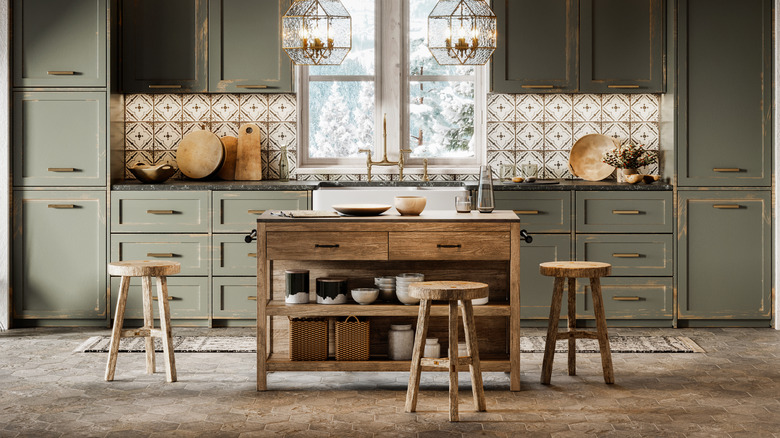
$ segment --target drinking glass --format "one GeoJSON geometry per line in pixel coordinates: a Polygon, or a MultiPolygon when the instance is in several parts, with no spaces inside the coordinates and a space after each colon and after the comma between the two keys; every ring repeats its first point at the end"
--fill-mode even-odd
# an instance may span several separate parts
{"type": "Polygon", "coordinates": [[[455,208],[458,213],[469,213],[471,210],[471,197],[468,193],[463,195],[457,195],[455,199],[455,208]]]}

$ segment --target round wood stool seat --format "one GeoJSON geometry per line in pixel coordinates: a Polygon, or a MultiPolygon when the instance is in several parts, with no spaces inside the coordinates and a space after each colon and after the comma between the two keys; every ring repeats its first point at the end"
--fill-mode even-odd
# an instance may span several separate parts
{"type": "Polygon", "coordinates": [[[141,277],[145,276],[154,277],[173,275],[180,273],[180,262],[141,260],[139,261],[131,261],[113,262],[108,265],[108,271],[109,275],[118,276],[141,277]]]}
{"type": "Polygon", "coordinates": [[[427,282],[418,282],[409,284],[409,294],[411,297],[423,300],[442,300],[447,301],[456,300],[472,300],[488,297],[489,290],[488,285],[484,283],[460,281],[429,281],[427,282]]]}
{"type": "Polygon", "coordinates": [[[553,277],[584,278],[604,277],[611,275],[611,265],[607,263],[579,261],[560,261],[556,262],[546,262],[540,264],[540,271],[541,275],[553,277]]]}

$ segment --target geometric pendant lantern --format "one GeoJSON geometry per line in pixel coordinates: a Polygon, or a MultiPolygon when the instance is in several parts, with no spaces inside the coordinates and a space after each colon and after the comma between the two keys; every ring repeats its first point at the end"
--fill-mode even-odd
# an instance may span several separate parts
{"type": "Polygon", "coordinates": [[[338,0],[296,0],[289,8],[282,18],[282,47],[294,63],[301,65],[339,65],[351,50],[351,16],[342,3],[338,0]]]}
{"type": "Polygon", "coordinates": [[[440,65],[484,65],[489,61],[496,48],[496,17],[485,0],[439,0],[428,17],[428,48],[434,57],[440,65]]]}

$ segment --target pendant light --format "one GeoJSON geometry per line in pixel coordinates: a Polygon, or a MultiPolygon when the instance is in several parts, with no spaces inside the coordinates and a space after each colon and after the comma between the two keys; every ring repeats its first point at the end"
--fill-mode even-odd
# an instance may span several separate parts
{"type": "Polygon", "coordinates": [[[301,65],[340,65],[351,49],[351,16],[340,0],[296,0],[289,8],[282,18],[282,47],[294,63],[301,65]]]}
{"type": "Polygon", "coordinates": [[[437,62],[441,65],[484,65],[489,61],[496,48],[496,17],[485,0],[439,0],[428,17],[428,47],[437,62]]]}

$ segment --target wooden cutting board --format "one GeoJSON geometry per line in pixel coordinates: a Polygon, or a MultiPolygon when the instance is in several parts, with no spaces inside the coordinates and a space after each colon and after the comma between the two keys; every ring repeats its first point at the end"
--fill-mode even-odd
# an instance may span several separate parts
{"type": "Polygon", "coordinates": [[[225,151],[221,141],[214,133],[203,130],[198,130],[185,135],[178,146],[176,156],[178,166],[182,173],[186,176],[193,179],[201,179],[206,178],[216,173],[223,163],[225,155],[225,151]]]}
{"type": "Polygon", "coordinates": [[[261,138],[259,128],[254,124],[243,124],[239,129],[236,159],[235,176],[235,180],[250,180],[257,181],[262,180],[261,138]]]}
{"type": "Polygon", "coordinates": [[[220,137],[221,141],[225,150],[225,160],[217,175],[221,179],[230,181],[235,179],[236,161],[237,149],[238,141],[237,137],[231,136],[220,137]]]}

